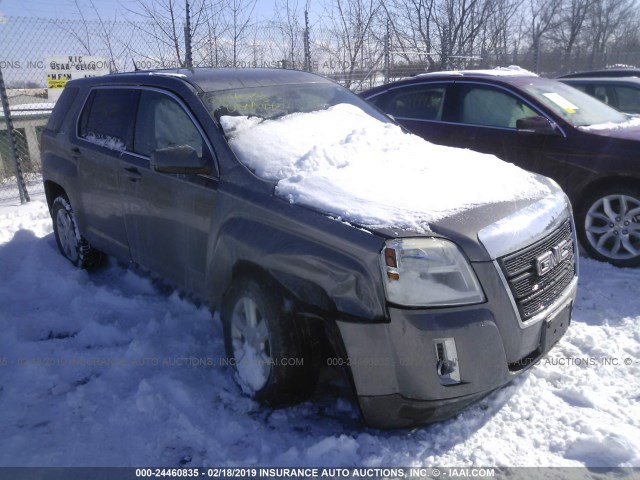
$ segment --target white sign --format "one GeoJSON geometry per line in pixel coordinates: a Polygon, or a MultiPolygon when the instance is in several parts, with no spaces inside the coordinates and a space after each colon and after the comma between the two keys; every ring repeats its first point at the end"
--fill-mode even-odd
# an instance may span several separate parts
{"type": "Polygon", "coordinates": [[[110,73],[110,62],[106,59],[102,57],[90,56],[50,56],[45,59],[47,80],[48,96],[49,101],[56,102],[68,80],[103,75],[110,73]]]}

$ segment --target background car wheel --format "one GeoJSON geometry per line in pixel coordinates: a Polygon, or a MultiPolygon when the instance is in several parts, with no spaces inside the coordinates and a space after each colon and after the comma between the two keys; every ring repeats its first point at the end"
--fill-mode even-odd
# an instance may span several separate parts
{"type": "Polygon", "coordinates": [[[293,314],[285,309],[283,299],[278,294],[270,281],[258,282],[252,279],[243,278],[234,282],[223,302],[221,314],[224,331],[226,353],[236,370],[236,379],[243,391],[256,400],[274,407],[286,406],[303,400],[312,392],[317,380],[317,372],[313,365],[308,339],[301,325],[296,323],[293,314]]]}
{"type": "Polygon", "coordinates": [[[67,198],[63,196],[59,196],[54,201],[52,207],[52,216],[55,238],[60,252],[76,266],[85,269],[91,269],[100,265],[103,261],[104,257],[102,253],[91,246],[87,240],[82,237],[79,233],[73,211],[67,198]]]}
{"type": "Polygon", "coordinates": [[[578,233],[582,245],[593,258],[599,259],[620,267],[631,267],[640,265],[640,187],[636,188],[625,186],[612,186],[601,190],[588,197],[581,205],[576,215],[578,233]]]}

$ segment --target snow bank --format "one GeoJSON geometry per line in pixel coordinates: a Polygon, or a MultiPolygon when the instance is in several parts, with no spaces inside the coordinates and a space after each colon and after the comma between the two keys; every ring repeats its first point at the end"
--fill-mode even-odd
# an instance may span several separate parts
{"type": "Polygon", "coordinates": [[[426,231],[429,223],[482,204],[538,198],[550,193],[549,189],[528,172],[491,156],[465,150],[431,144],[414,135],[405,133],[397,125],[381,123],[353,105],[340,104],[323,111],[293,114],[274,120],[262,121],[258,118],[222,116],[221,122],[232,147],[242,162],[259,176],[277,182],[276,194],[292,202],[305,205],[346,221],[374,228],[396,228],[426,231]]]}

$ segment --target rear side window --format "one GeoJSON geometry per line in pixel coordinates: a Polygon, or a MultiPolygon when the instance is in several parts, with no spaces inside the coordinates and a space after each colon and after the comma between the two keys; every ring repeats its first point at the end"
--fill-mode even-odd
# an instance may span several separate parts
{"type": "Polygon", "coordinates": [[[79,92],[79,88],[75,87],[65,87],[57,102],[47,123],[46,129],[58,133],[61,128],[64,120],[79,92]]]}
{"type": "Polygon", "coordinates": [[[135,114],[135,108],[138,91],[131,89],[108,89],[97,89],[91,92],[81,115],[78,130],[78,136],[90,142],[109,148],[117,150],[125,150],[129,143],[129,137],[131,130],[131,124],[135,114]]]}
{"type": "Polygon", "coordinates": [[[441,120],[445,98],[446,88],[443,86],[421,86],[399,89],[391,92],[386,100],[386,112],[398,118],[406,118],[424,120],[441,120]]]}
{"type": "Polygon", "coordinates": [[[617,109],[623,112],[636,114],[640,113],[640,87],[639,89],[623,86],[615,86],[614,89],[617,96],[617,109]]]}
{"type": "Polygon", "coordinates": [[[591,88],[589,88],[589,86],[581,84],[567,83],[571,86],[585,93],[589,94],[593,96],[593,92],[591,88]]]}

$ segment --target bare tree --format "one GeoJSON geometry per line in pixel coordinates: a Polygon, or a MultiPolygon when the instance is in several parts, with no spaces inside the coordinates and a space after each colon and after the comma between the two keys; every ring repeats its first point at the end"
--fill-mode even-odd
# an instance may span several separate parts
{"type": "Polygon", "coordinates": [[[303,28],[302,18],[304,11],[307,11],[309,6],[309,0],[307,0],[303,8],[300,5],[298,0],[275,0],[275,17],[273,21],[274,25],[279,32],[283,39],[281,49],[283,53],[282,57],[291,66],[301,65],[301,55],[303,52],[302,38],[303,28]]]}
{"type": "MultiPolygon", "coordinates": [[[[163,67],[178,66],[185,67],[185,36],[186,4],[188,0],[136,0],[136,9],[126,9],[132,14],[142,21],[136,22],[135,27],[141,30],[146,35],[155,41],[156,59],[163,67]]],[[[190,0],[190,30],[187,35],[194,38],[206,22],[205,0],[190,0]]],[[[152,55],[136,52],[147,58],[154,59],[152,55]]]]}
{"type": "Polygon", "coordinates": [[[78,0],[74,0],[75,7],[80,17],[79,28],[77,23],[70,25],[66,22],[60,21],[55,23],[77,41],[87,55],[91,56],[100,53],[108,57],[112,70],[118,72],[118,65],[116,61],[120,56],[115,52],[114,40],[115,38],[113,30],[116,24],[116,20],[110,21],[104,20],[92,0],[88,0],[88,4],[96,18],[95,20],[89,20],[85,14],[86,8],[82,6],[78,0]]]}
{"type": "Polygon", "coordinates": [[[531,48],[534,54],[534,70],[539,73],[540,67],[540,55],[541,41],[544,35],[556,27],[558,23],[558,19],[557,15],[561,8],[561,0],[529,0],[529,26],[528,33],[531,40],[531,48]]]}
{"type": "Polygon", "coordinates": [[[564,36],[566,44],[565,51],[567,55],[571,54],[576,43],[583,30],[587,17],[596,3],[597,3],[597,0],[570,0],[561,21],[564,25],[564,31],[566,32],[564,36]]]}
{"type": "Polygon", "coordinates": [[[638,62],[638,52],[640,52],[640,12],[635,8],[625,19],[622,25],[616,31],[608,47],[611,53],[609,63],[629,65],[638,62]]]}
{"type": "Polygon", "coordinates": [[[601,58],[602,66],[606,66],[606,50],[609,43],[622,28],[628,18],[633,18],[636,6],[634,0],[600,0],[594,4],[590,17],[590,35],[593,40],[590,61],[592,67],[596,64],[596,59],[601,58]]]}
{"type": "Polygon", "coordinates": [[[73,38],[77,41],[84,50],[87,55],[93,55],[92,42],[93,35],[91,33],[90,25],[85,15],[85,10],[80,5],[78,0],[74,0],[75,7],[81,19],[81,28],[77,29],[67,24],[67,22],[61,21],[56,22],[59,27],[64,30],[73,38]]]}
{"type": "Polygon", "coordinates": [[[480,35],[487,22],[492,6],[492,0],[440,0],[435,15],[435,21],[440,39],[441,67],[447,68],[450,56],[460,58],[477,55],[474,49],[479,46],[480,35]]]}
{"type": "Polygon", "coordinates": [[[228,24],[227,32],[231,36],[232,50],[231,57],[232,67],[238,67],[238,59],[241,41],[243,40],[251,23],[257,0],[228,0],[222,9],[226,16],[228,24]]]}
{"type": "MultiPolygon", "coordinates": [[[[381,6],[378,0],[334,0],[329,8],[330,28],[336,43],[333,53],[343,74],[343,84],[349,88],[354,82],[356,70],[364,68],[363,61],[364,46],[370,35],[381,6]]],[[[382,57],[382,51],[378,56],[382,57]]]]}
{"type": "Polygon", "coordinates": [[[503,64],[510,61],[509,54],[517,51],[521,38],[521,26],[518,22],[517,13],[525,0],[492,0],[491,12],[487,17],[486,23],[481,33],[480,48],[483,58],[484,65],[503,64]],[[490,52],[494,55],[492,59],[487,58],[490,52]]]}
{"type": "Polygon", "coordinates": [[[204,37],[196,46],[196,50],[201,50],[202,64],[215,67],[222,67],[227,61],[226,46],[228,42],[226,41],[229,27],[224,15],[224,0],[212,1],[205,4],[206,18],[206,23],[204,37]]]}
{"type": "Polygon", "coordinates": [[[436,66],[433,57],[433,35],[436,0],[393,0],[382,3],[393,34],[394,43],[398,48],[396,54],[410,64],[417,60],[419,64],[427,63],[429,68],[436,66]]]}

